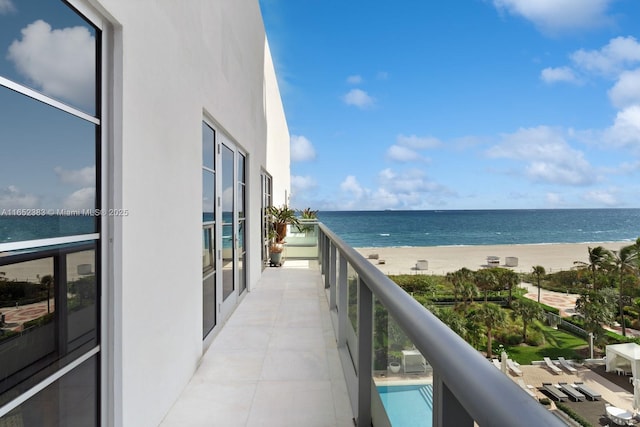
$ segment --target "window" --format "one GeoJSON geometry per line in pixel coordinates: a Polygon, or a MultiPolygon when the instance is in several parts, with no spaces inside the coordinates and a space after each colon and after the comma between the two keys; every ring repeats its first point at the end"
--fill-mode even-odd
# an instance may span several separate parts
{"type": "Polygon", "coordinates": [[[202,169],[203,179],[203,193],[202,197],[203,211],[203,339],[216,326],[216,253],[215,248],[216,234],[215,202],[216,198],[215,185],[216,181],[215,158],[215,152],[216,134],[214,129],[207,124],[203,122],[202,127],[202,141],[203,163],[202,169]]]}
{"type": "Polygon", "coordinates": [[[101,141],[101,30],[63,1],[43,2],[12,2],[10,10],[0,14],[0,132],[3,163],[0,171],[0,268],[0,424],[25,425],[65,424],[81,420],[82,425],[98,425],[100,313],[100,208],[99,165],[101,141]],[[36,386],[41,390],[25,399],[20,397],[36,386]]]}

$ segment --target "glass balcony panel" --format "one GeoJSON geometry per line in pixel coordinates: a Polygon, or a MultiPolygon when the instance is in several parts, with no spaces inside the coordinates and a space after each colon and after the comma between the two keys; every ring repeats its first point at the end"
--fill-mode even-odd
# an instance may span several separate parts
{"type": "Polygon", "coordinates": [[[381,404],[391,426],[422,426],[431,427],[432,423],[433,391],[433,373],[430,365],[414,345],[380,301],[374,298],[373,347],[373,375],[377,396],[372,396],[372,405],[381,404]]]}
{"type": "Polygon", "coordinates": [[[358,276],[357,274],[350,264],[347,264],[347,313],[349,321],[347,322],[346,337],[347,346],[355,370],[358,371],[357,361],[358,357],[358,346],[357,342],[358,338],[358,318],[358,276]]]}

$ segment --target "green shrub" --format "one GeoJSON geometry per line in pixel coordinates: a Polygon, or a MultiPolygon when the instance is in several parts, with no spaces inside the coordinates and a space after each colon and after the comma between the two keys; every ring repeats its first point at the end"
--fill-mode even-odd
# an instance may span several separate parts
{"type": "Polygon", "coordinates": [[[556,402],[556,407],[565,412],[568,416],[574,420],[579,424],[584,427],[592,427],[592,424],[590,423],[572,409],[566,405],[560,402],[556,402]]]}

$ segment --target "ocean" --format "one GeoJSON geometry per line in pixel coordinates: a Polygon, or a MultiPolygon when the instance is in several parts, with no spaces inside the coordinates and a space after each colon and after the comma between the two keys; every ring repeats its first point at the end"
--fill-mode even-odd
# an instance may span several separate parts
{"type": "Polygon", "coordinates": [[[624,241],[635,241],[640,235],[640,209],[556,209],[552,210],[448,210],[426,211],[320,211],[317,218],[352,247],[397,247],[520,244],[577,243],[624,241]]]}
{"type": "MultiPolygon", "coordinates": [[[[572,243],[620,241],[633,241],[640,236],[640,209],[566,209],[562,210],[455,210],[429,211],[320,211],[317,217],[352,247],[395,247],[515,244],[572,243]]],[[[0,216],[0,243],[80,234],[93,233],[97,224],[96,218],[91,216],[0,216]]]]}

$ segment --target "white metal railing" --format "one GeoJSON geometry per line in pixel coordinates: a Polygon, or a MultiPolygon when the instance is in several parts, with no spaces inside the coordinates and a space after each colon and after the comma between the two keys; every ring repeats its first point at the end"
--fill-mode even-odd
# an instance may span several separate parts
{"type": "Polygon", "coordinates": [[[473,427],[475,422],[481,426],[519,426],[523,427],[566,426],[563,422],[525,392],[513,381],[498,370],[473,348],[350,246],[346,244],[326,226],[319,224],[319,260],[324,277],[325,287],[329,289],[329,304],[336,321],[334,325],[344,372],[358,425],[369,427],[372,423],[372,401],[378,400],[372,378],[374,299],[382,303],[388,312],[433,368],[433,427],[473,427]],[[347,266],[357,275],[357,316],[356,351],[349,351],[346,332],[350,329],[347,290],[347,266]]]}

